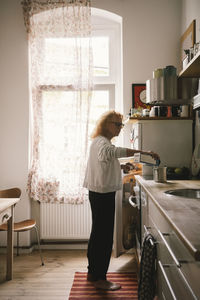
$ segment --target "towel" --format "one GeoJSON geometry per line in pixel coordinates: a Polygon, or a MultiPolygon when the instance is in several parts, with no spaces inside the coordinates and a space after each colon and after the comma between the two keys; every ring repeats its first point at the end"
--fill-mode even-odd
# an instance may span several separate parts
{"type": "Polygon", "coordinates": [[[138,289],[138,299],[141,300],[153,300],[155,295],[156,289],[156,242],[153,236],[149,233],[144,237],[142,248],[141,260],[140,265],[140,275],[138,289]],[[153,242],[153,246],[151,242],[151,240],[153,242]]]}

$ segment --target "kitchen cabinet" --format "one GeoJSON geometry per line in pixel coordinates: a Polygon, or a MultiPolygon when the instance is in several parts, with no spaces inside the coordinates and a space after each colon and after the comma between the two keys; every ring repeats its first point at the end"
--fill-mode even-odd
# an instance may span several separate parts
{"type": "Polygon", "coordinates": [[[136,180],[143,194],[145,193],[146,205],[141,207],[141,222],[142,232],[144,235],[145,229],[152,234],[156,241],[157,255],[157,294],[159,300],[184,299],[190,300],[195,299],[200,299],[200,292],[199,279],[200,275],[199,246],[198,230],[196,227],[199,221],[199,210],[200,204],[198,200],[190,199],[185,200],[179,197],[168,197],[164,192],[171,188],[179,188],[182,186],[200,186],[200,181],[169,181],[166,183],[156,183],[152,180],[145,180],[140,176],[136,176],[136,180]],[[196,211],[196,217],[192,216],[192,210],[196,211]],[[185,208],[185,215],[182,213],[185,208]],[[189,204],[187,208],[187,200],[189,204]]]}

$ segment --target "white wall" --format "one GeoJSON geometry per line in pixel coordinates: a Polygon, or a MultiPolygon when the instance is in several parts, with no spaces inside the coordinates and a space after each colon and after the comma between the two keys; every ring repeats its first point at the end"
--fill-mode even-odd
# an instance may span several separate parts
{"type": "MultiPolygon", "coordinates": [[[[15,209],[15,220],[30,218],[30,201],[27,196],[26,192],[26,188],[28,164],[28,53],[27,42],[21,7],[20,0],[1,0],[0,3],[0,142],[0,189],[18,186],[22,189],[22,199],[15,209]]],[[[23,233],[21,236],[21,241],[23,245],[29,245],[29,234],[23,233]]],[[[0,234],[2,238],[3,233],[0,234]]]]}
{"type": "MultiPolygon", "coordinates": [[[[16,206],[16,220],[30,217],[30,202],[25,190],[26,189],[28,166],[28,57],[27,38],[24,25],[21,4],[21,0],[0,0],[0,78],[1,82],[0,95],[0,139],[1,143],[0,150],[0,188],[6,188],[12,186],[19,186],[22,190],[22,201],[16,206]]],[[[123,17],[123,57],[124,91],[123,97],[124,103],[124,111],[127,115],[131,106],[131,83],[142,83],[152,76],[152,71],[156,68],[168,65],[173,65],[178,66],[179,56],[179,43],[181,32],[181,0],[92,0],[92,6],[98,8],[104,9],[117,14],[123,17]]],[[[29,233],[23,233],[21,245],[28,245],[29,241],[29,233]]],[[[128,144],[128,138],[124,141],[128,144]]],[[[196,0],[195,3],[200,2],[196,0]]]]}
{"type": "MultiPolygon", "coordinates": [[[[181,27],[181,34],[183,34],[190,24],[195,18],[196,22],[196,42],[200,42],[200,0],[183,0],[182,20],[181,27]]],[[[198,112],[196,112],[196,116],[195,137],[195,144],[196,146],[199,142],[200,144],[200,119],[198,116],[198,112]]]]}

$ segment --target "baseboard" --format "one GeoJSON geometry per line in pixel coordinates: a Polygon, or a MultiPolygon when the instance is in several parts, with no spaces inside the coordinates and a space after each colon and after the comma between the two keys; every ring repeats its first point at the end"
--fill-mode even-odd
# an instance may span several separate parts
{"type": "MultiPolygon", "coordinates": [[[[73,243],[67,242],[43,242],[41,245],[41,249],[56,250],[66,250],[64,249],[75,250],[79,249],[82,250],[87,249],[88,242],[71,242],[73,243]]],[[[35,245],[35,249],[38,249],[38,245],[35,245]]]]}
{"type": "MultiPolygon", "coordinates": [[[[19,248],[19,255],[20,253],[23,254],[27,254],[31,253],[34,249],[34,245],[30,246],[26,246],[22,247],[19,248]]],[[[2,246],[1,248],[0,246],[0,254],[6,254],[7,252],[7,248],[6,246],[2,246]]],[[[17,252],[17,248],[15,246],[13,249],[13,252],[16,256],[17,252]]]]}
{"type": "MultiPolygon", "coordinates": [[[[52,242],[46,241],[48,242],[43,241],[40,246],[42,248],[40,249],[49,250],[83,250],[87,249],[87,242],[52,242]]],[[[38,250],[38,244],[34,244],[30,246],[23,246],[19,248],[19,253],[24,254],[28,254],[34,251],[34,250],[38,250]]],[[[0,246],[0,254],[6,254],[7,252],[7,248],[6,246],[2,246],[1,248],[0,246]]],[[[13,250],[14,254],[18,253],[17,252],[17,248],[15,246],[13,250]]]]}

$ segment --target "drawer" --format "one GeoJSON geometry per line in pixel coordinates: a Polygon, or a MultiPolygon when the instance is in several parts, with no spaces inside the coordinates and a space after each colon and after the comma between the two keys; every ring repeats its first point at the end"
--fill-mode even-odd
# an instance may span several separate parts
{"type": "MultiPolygon", "coordinates": [[[[149,214],[151,221],[151,226],[154,233],[155,237],[159,242],[159,248],[166,248],[165,244],[163,240],[163,236],[166,241],[179,261],[190,261],[195,262],[194,258],[188,249],[180,238],[176,232],[173,227],[161,212],[159,209],[151,199],[149,199],[149,214]]],[[[171,261],[166,261],[164,262],[167,263],[171,263],[171,261]]],[[[161,249],[162,253],[166,252],[165,251],[161,249]]],[[[165,259],[166,260],[166,256],[165,259]]]]}
{"type": "Polygon", "coordinates": [[[157,287],[158,285],[158,290],[159,300],[161,299],[166,300],[180,300],[184,299],[191,300],[198,300],[199,298],[198,296],[192,288],[190,284],[181,269],[176,267],[175,265],[166,264],[162,264],[158,259],[157,267],[158,281],[157,287]]]}
{"type": "Polygon", "coordinates": [[[9,208],[0,213],[0,225],[6,223],[12,215],[12,210],[10,206],[9,208]]]}

